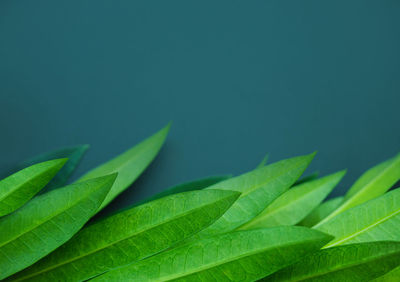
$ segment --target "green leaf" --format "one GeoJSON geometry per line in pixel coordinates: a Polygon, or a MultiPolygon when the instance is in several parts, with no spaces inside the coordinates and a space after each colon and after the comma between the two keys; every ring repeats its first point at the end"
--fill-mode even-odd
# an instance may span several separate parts
{"type": "Polygon", "coordinates": [[[296,181],[294,185],[298,185],[303,183],[317,179],[319,175],[319,172],[317,171],[307,176],[303,177],[296,181]]]}
{"type": "Polygon", "coordinates": [[[377,278],[373,280],[370,281],[372,282],[397,282],[399,281],[400,273],[400,266],[398,266],[398,267],[385,274],[384,275],[377,278]]]}
{"type": "Polygon", "coordinates": [[[266,166],[267,162],[268,164],[269,154],[267,153],[262,160],[258,165],[256,168],[261,168],[265,166],[266,166]]]}
{"type": "Polygon", "coordinates": [[[155,200],[166,196],[183,192],[198,190],[200,190],[225,180],[232,177],[230,176],[232,175],[226,175],[222,176],[213,176],[196,180],[177,185],[173,187],[167,189],[155,195],[148,198],[143,201],[135,205],[137,205],[155,200]]]}
{"type": "Polygon", "coordinates": [[[114,184],[99,210],[103,208],[128,187],[132,184],[147,167],[156,156],[161,148],[165,140],[170,128],[170,123],[168,125],[152,136],[148,138],[132,148],[113,159],[98,167],[90,171],[78,180],[80,182],[89,179],[117,172],[118,176],[114,184]]]}
{"type": "Polygon", "coordinates": [[[315,225],[322,220],[337,208],[339,207],[339,206],[343,201],[344,197],[337,197],[330,199],[325,202],[321,204],[316,208],[303,220],[298,224],[304,226],[308,227],[311,227],[315,225]]]}
{"type": "Polygon", "coordinates": [[[42,189],[56,174],[63,166],[68,159],[57,159],[33,165],[17,172],[6,178],[0,181],[0,216],[3,216],[14,211],[23,205],[42,189]]]}
{"type": "Polygon", "coordinates": [[[116,175],[110,175],[104,177],[90,180],[55,190],[37,197],[15,212],[7,216],[0,219],[0,280],[29,266],[61,245],[71,238],[96,211],[104,199],[115,179],[116,175]]]}
{"type": "Polygon", "coordinates": [[[345,174],[345,171],[341,171],[316,180],[309,181],[292,188],[280,196],[273,202],[261,213],[252,220],[242,226],[240,229],[250,229],[283,225],[295,225],[311,212],[314,208],[320,204],[323,200],[333,189],[339,182],[345,174]]]}
{"type": "Polygon", "coordinates": [[[23,162],[20,166],[21,169],[33,165],[37,163],[55,159],[63,158],[67,158],[68,160],[60,171],[56,175],[46,186],[40,193],[47,192],[53,189],[61,187],[65,185],[68,181],[71,176],[76,169],[84,155],[88,149],[90,145],[81,145],[77,146],[64,148],[49,152],[45,153],[30,159],[23,162]]]}
{"type": "Polygon", "coordinates": [[[217,189],[237,191],[242,193],[240,197],[224,215],[213,224],[199,233],[199,236],[207,236],[222,232],[227,232],[237,228],[249,221],[259,214],[273,201],[288,189],[294,183],[307,167],[316,153],[284,160],[283,160],[255,170],[237,177],[232,178],[216,184],[205,189],[217,189]]]}
{"type": "Polygon", "coordinates": [[[338,215],[334,218],[315,228],[321,231],[332,235],[336,238],[330,242],[326,247],[330,247],[338,245],[379,240],[389,240],[400,241],[400,189],[396,189],[378,198],[369,201],[363,204],[348,210],[338,215]]]}
{"type": "Polygon", "coordinates": [[[218,235],[189,243],[156,255],[140,262],[116,269],[95,278],[94,281],[214,281],[254,281],[274,272],[294,262],[306,254],[317,250],[332,237],[303,227],[278,227],[266,229],[239,231],[218,235]]]}
{"type": "Polygon", "coordinates": [[[369,281],[386,273],[398,265],[400,258],[400,242],[383,242],[377,242],[354,244],[321,250],[307,256],[296,263],[286,268],[281,270],[266,278],[265,281],[333,281],[350,282],[369,281]]]}
{"type": "Polygon", "coordinates": [[[14,277],[17,281],[27,279],[31,281],[82,281],[103,273],[113,268],[131,263],[149,256],[167,248],[175,243],[192,235],[213,222],[224,213],[237,198],[240,194],[232,191],[212,190],[203,190],[182,193],[173,195],[130,209],[84,228],[67,243],[25,271],[19,273],[14,277]]]}
{"type": "Polygon", "coordinates": [[[345,195],[343,203],[328,216],[321,221],[318,225],[330,220],[337,215],[350,208],[361,204],[367,201],[375,198],[383,194],[393,186],[396,182],[400,180],[400,153],[398,155],[370,169],[361,176],[353,185],[345,195]]]}

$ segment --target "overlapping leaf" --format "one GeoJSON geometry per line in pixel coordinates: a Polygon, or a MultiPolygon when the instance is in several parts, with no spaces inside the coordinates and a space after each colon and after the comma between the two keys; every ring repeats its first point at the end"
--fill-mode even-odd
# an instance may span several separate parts
{"type": "Polygon", "coordinates": [[[336,197],[331,199],[330,199],[325,202],[321,204],[316,208],[303,220],[298,224],[300,225],[310,227],[314,226],[335,210],[343,201],[344,197],[336,197]]]}
{"type": "Polygon", "coordinates": [[[200,190],[220,182],[225,180],[231,177],[230,175],[224,175],[220,176],[213,176],[196,180],[177,185],[167,189],[137,204],[137,205],[155,200],[166,196],[178,193],[189,191],[200,190]]]}
{"type": "Polygon", "coordinates": [[[252,219],[263,211],[267,205],[268,205],[288,189],[299,177],[307,167],[313,158],[315,154],[311,154],[280,161],[255,170],[237,177],[232,178],[216,184],[205,189],[217,189],[238,191],[242,193],[240,197],[224,215],[213,224],[199,233],[199,236],[207,236],[223,232],[234,230],[252,219]]]}
{"type": "Polygon", "coordinates": [[[21,170],[0,181],[0,216],[3,216],[16,210],[28,201],[44,187],[57,173],[63,166],[68,159],[57,159],[36,164],[21,170]]]}
{"type": "Polygon", "coordinates": [[[370,169],[361,176],[353,185],[346,194],[342,204],[319,223],[316,225],[322,224],[344,211],[352,207],[354,207],[367,201],[375,198],[383,194],[391,188],[396,182],[400,180],[400,153],[398,155],[370,169]]]}
{"type": "Polygon", "coordinates": [[[70,239],[98,209],[107,194],[115,179],[116,175],[107,176],[64,187],[39,196],[35,198],[17,211],[7,216],[0,219],[0,280],[32,264],[52,251],[70,239]]]}
{"type": "Polygon", "coordinates": [[[294,281],[333,281],[350,282],[369,281],[382,275],[399,265],[400,257],[400,242],[383,242],[375,242],[354,244],[327,249],[321,250],[307,256],[296,263],[286,268],[281,270],[266,278],[262,281],[283,281],[287,282],[294,281]]]}
{"type": "Polygon", "coordinates": [[[132,184],[151,162],[155,158],[162,146],[169,131],[170,125],[169,124],[158,132],[122,154],[111,160],[90,171],[77,181],[83,181],[92,178],[118,172],[118,176],[113,186],[100,208],[101,209],[104,207],[123,191],[132,184]]]}
{"type": "Polygon", "coordinates": [[[383,275],[375,279],[371,280],[371,282],[397,282],[399,281],[400,273],[400,264],[398,267],[383,275]]]}
{"type": "Polygon", "coordinates": [[[88,149],[90,145],[79,145],[77,146],[64,148],[48,152],[35,157],[25,161],[18,167],[21,169],[42,162],[55,159],[63,158],[67,158],[68,160],[59,172],[55,176],[46,186],[40,193],[49,191],[55,188],[61,187],[67,184],[68,180],[76,169],[84,155],[88,149]]]}
{"type": "Polygon", "coordinates": [[[240,229],[250,229],[283,225],[294,225],[301,221],[306,216],[317,206],[322,202],[325,197],[329,194],[342,178],[346,171],[342,171],[316,180],[306,182],[292,188],[284,193],[273,202],[262,212],[252,220],[240,227],[240,229]]]}
{"type": "Polygon", "coordinates": [[[180,246],[136,263],[111,271],[94,279],[94,281],[202,281],[254,281],[274,272],[294,262],[306,254],[317,250],[332,237],[303,227],[291,227],[287,226],[264,229],[240,231],[214,236],[180,246]]]}
{"type": "Polygon", "coordinates": [[[210,224],[223,214],[239,196],[238,192],[218,190],[204,190],[181,193],[173,195],[130,209],[84,228],[68,242],[54,252],[26,270],[12,277],[18,281],[26,279],[33,281],[82,281],[119,266],[147,257],[164,249],[183,239],[187,238],[210,224]]]}
{"type": "Polygon", "coordinates": [[[340,214],[316,228],[321,231],[332,235],[336,238],[330,242],[326,247],[330,247],[338,245],[362,242],[366,242],[380,240],[400,240],[400,189],[396,189],[378,198],[369,201],[363,204],[348,210],[340,214]]]}

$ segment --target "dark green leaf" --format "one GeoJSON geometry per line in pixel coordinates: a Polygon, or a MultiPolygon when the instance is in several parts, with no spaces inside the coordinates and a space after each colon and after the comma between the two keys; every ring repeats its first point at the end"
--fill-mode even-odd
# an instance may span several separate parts
{"type": "Polygon", "coordinates": [[[400,242],[372,242],[370,243],[362,243],[343,246],[322,250],[307,256],[296,263],[266,278],[265,281],[283,281],[287,282],[292,281],[329,281],[352,282],[369,281],[386,273],[398,265],[400,260],[400,242]]]}
{"type": "Polygon", "coordinates": [[[47,192],[53,189],[58,188],[65,185],[68,181],[71,176],[76,169],[84,155],[88,149],[90,145],[81,145],[77,146],[65,148],[45,153],[23,162],[20,166],[21,169],[33,165],[37,163],[55,159],[63,158],[67,158],[68,160],[61,170],[57,173],[55,177],[48,183],[44,189],[42,189],[40,193],[47,192]]]}
{"type": "Polygon", "coordinates": [[[161,148],[165,140],[170,128],[170,124],[169,124],[158,132],[122,154],[111,160],[90,171],[77,181],[83,181],[92,178],[118,172],[118,176],[113,186],[100,208],[101,209],[104,207],[123,191],[131,185],[147,167],[156,156],[161,148]]]}
{"type": "Polygon", "coordinates": [[[21,170],[0,181],[0,216],[3,216],[16,210],[28,201],[44,187],[56,174],[63,166],[68,159],[57,159],[36,164],[21,170]]]}
{"type": "Polygon", "coordinates": [[[231,177],[231,175],[225,175],[223,176],[214,176],[188,182],[181,184],[175,186],[167,189],[151,197],[146,199],[139,203],[135,205],[137,205],[155,200],[166,196],[178,193],[189,191],[200,190],[225,180],[231,177]]]}
{"type": "Polygon", "coordinates": [[[136,263],[109,272],[94,279],[94,281],[196,281],[254,281],[274,272],[296,261],[306,254],[317,250],[332,237],[303,227],[292,227],[279,227],[264,229],[240,231],[213,236],[172,249],[136,263]]]}
{"type": "Polygon", "coordinates": [[[107,194],[115,179],[116,175],[111,175],[100,178],[90,180],[51,191],[35,198],[14,213],[0,219],[0,279],[3,279],[29,266],[61,245],[71,238],[98,209],[107,194]]]}
{"type": "Polygon", "coordinates": [[[267,162],[268,164],[269,154],[266,154],[262,160],[258,165],[256,168],[260,168],[266,166],[267,162]]]}
{"type": "Polygon", "coordinates": [[[307,176],[305,176],[296,181],[294,185],[298,185],[303,183],[317,179],[319,175],[319,172],[317,171],[307,176]]]}

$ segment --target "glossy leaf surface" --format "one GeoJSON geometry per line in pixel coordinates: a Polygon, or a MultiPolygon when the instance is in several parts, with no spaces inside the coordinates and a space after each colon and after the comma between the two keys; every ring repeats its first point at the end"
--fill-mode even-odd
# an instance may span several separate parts
{"type": "Polygon", "coordinates": [[[58,160],[53,160],[36,164],[21,170],[0,181],[0,216],[3,216],[12,212],[19,208],[32,198],[36,194],[52,179],[63,166],[68,159],[56,159],[58,160]]]}
{"type": "Polygon", "coordinates": [[[167,248],[183,239],[187,238],[209,225],[224,213],[239,196],[238,192],[218,190],[201,190],[172,195],[125,211],[114,215],[104,220],[91,225],[82,230],[67,243],[31,267],[13,277],[17,280],[29,279],[31,281],[80,281],[85,280],[114,268],[142,259],[167,248]]]}
{"type": "Polygon", "coordinates": [[[29,266],[61,245],[71,238],[97,210],[103,201],[115,179],[116,175],[110,175],[103,177],[90,180],[77,184],[70,185],[50,192],[37,197],[15,212],[7,216],[0,219],[0,280],[23,269],[29,266]]]}
{"type": "Polygon", "coordinates": [[[302,227],[278,227],[265,229],[238,231],[214,236],[177,247],[144,260],[109,272],[94,279],[94,281],[211,281],[254,281],[274,272],[294,262],[306,254],[317,250],[325,243],[330,240],[331,236],[302,227]]]}

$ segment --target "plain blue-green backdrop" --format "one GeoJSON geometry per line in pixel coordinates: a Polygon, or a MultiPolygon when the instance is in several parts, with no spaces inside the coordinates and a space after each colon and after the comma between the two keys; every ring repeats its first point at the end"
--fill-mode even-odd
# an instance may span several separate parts
{"type": "Polygon", "coordinates": [[[324,175],[347,167],[349,172],[333,195],[341,194],[365,169],[397,153],[400,148],[399,112],[400,90],[400,1],[386,1],[296,1],[271,0],[267,1],[147,1],[110,0],[28,1],[1,0],[0,5],[0,149],[0,168],[4,170],[27,157],[58,147],[86,143],[93,145],[75,176],[123,151],[173,120],[173,126],[166,145],[157,159],[139,181],[112,205],[114,209],[180,182],[214,174],[227,173],[239,174],[255,167],[268,151],[272,161],[317,150],[318,154],[309,171],[318,170],[324,175]]]}

